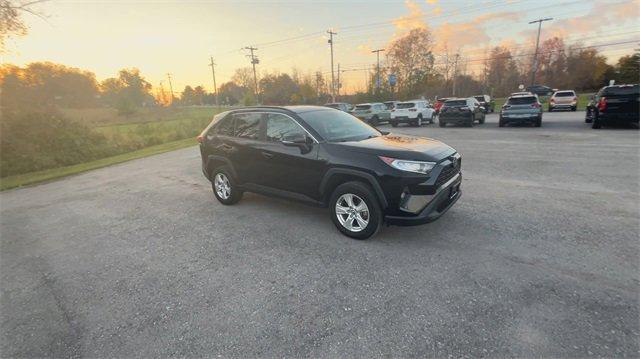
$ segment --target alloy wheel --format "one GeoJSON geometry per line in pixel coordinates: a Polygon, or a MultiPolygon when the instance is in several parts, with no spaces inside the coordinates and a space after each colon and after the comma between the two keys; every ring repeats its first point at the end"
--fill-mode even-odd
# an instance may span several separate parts
{"type": "Polygon", "coordinates": [[[231,186],[229,180],[224,173],[218,173],[215,177],[214,182],[215,190],[217,194],[220,198],[224,200],[228,199],[231,195],[231,186]]]}
{"type": "Polygon", "coordinates": [[[369,209],[364,200],[355,194],[347,193],[341,195],[336,202],[335,209],[336,215],[339,222],[345,229],[354,232],[359,232],[365,229],[369,223],[370,218],[369,213],[369,209]]]}

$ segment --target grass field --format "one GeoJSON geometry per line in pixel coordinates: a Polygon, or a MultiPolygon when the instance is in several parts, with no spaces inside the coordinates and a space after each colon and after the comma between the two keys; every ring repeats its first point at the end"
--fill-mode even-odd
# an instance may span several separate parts
{"type": "Polygon", "coordinates": [[[63,167],[6,177],[0,179],[0,190],[5,190],[17,187],[38,183],[72,175],[124,162],[135,159],[175,150],[195,145],[198,143],[192,138],[180,140],[148,147],[141,150],[129,152],[123,154],[94,161],[63,167]]]}
{"type": "MultiPolygon", "coordinates": [[[[53,151],[41,150],[35,152],[28,147],[17,149],[11,156],[20,156],[20,160],[14,157],[13,167],[7,166],[0,181],[0,190],[41,182],[117,163],[195,144],[194,138],[209,124],[215,114],[225,110],[212,107],[178,107],[174,108],[143,108],[131,116],[118,116],[116,110],[108,108],[82,109],[60,109],[64,117],[87,125],[85,137],[94,134],[102,139],[101,152],[93,148],[94,141],[90,141],[77,148],[64,146],[53,151]],[[87,151],[90,155],[84,160],[60,162],[56,164],[55,159],[69,159],[78,150],[87,151]],[[51,158],[52,160],[43,164],[35,161],[35,159],[51,158]]],[[[22,136],[27,131],[18,131],[14,136],[22,136]]]]}

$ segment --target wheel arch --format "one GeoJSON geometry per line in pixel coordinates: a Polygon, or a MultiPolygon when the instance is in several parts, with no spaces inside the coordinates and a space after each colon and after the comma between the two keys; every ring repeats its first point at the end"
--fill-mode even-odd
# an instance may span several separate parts
{"type": "Polygon", "coordinates": [[[214,155],[209,155],[207,160],[206,173],[210,182],[211,180],[213,170],[219,167],[224,165],[228,166],[231,173],[235,180],[238,180],[237,172],[236,172],[235,168],[232,163],[228,158],[222,156],[214,155]]]}
{"type": "Polygon", "coordinates": [[[351,181],[357,181],[362,182],[371,186],[375,194],[382,209],[388,208],[388,202],[380,185],[377,181],[374,176],[366,172],[352,169],[342,168],[330,168],[325,174],[320,184],[320,193],[324,203],[328,204],[329,198],[335,189],[342,184],[351,181]]]}

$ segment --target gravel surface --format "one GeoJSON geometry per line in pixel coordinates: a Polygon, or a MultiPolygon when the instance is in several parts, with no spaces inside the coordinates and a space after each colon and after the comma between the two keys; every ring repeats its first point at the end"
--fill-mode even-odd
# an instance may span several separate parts
{"type": "Polygon", "coordinates": [[[213,197],[209,183],[201,174],[199,153],[196,147],[145,158],[49,183],[1,193],[1,357],[157,357],[161,356],[286,357],[446,357],[615,357],[640,355],[639,301],[640,159],[639,131],[630,129],[591,130],[583,121],[584,112],[544,114],[543,128],[516,127],[498,128],[496,115],[474,128],[400,127],[393,131],[439,138],[463,153],[463,195],[456,205],[435,223],[416,227],[387,227],[369,241],[355,241],[339,234],[330,220],[328,210],[250,194],[235,206],[221,206],[213,197]]]}

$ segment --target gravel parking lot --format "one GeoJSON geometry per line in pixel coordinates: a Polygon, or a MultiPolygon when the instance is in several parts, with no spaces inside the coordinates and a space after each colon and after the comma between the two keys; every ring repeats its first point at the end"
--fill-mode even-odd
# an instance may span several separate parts
{"type": "Polygon", "coordinates": [[[208,181],[201,175],[199,153],[196,147],[146,158],[41,185],[1,193],[1,289],[2,357],[110,357],[159,356],[288,357],[470,356],[637,357],[640,353],[639,302],[640,158],[639,131],[630,129],[591,130],[583,121],[584,112],[544,113],[543,128],[523,127],[498,128],[496,114],[474,128],[400,127],[393,131],[438,138],[463,153],[463,196],[439,221],[420,227],[388,227],[369,241],[356,241],[343,236],[333,227],[327,210],[255,195],[246,195],[238,205],[224,208],[213,197],[208,181]]]}

